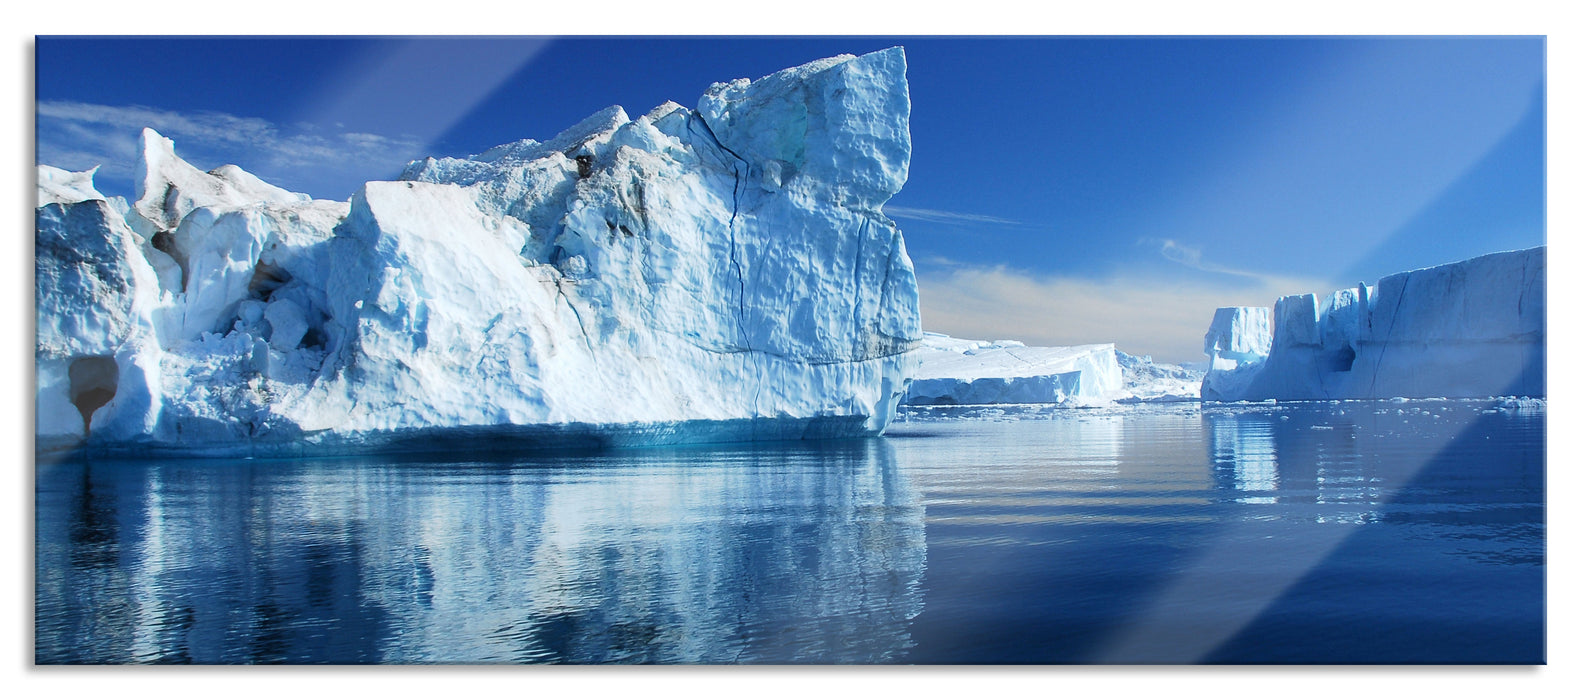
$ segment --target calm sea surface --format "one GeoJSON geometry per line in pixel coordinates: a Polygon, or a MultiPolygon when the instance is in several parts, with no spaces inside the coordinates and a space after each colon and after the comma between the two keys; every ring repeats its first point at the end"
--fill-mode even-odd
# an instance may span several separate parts
{"type": "Polygon", "coordinates": [[[1102,411],[1023,407],[911,410],[881,439],[450,460],[369,459],[41,463],[37,466],[35,643],[38,663],[1542,663],[1545,659],[1545,409],[1534,402],[1414,401],[1138,407],[1102,411]]]}

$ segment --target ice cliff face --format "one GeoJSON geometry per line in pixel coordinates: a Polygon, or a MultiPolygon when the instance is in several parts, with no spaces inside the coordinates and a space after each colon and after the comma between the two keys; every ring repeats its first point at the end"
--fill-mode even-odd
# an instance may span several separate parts
{"type": "Polygon", "coordinates": [[[826,59],[757,80],[713,85],[693,111],[670,102],[637,119],[612,106],[544,143],[524,139],[466,159],[429,159],[410,164],[398,182],[369,182],[346,203],[319,201],[269,185],[231,165],[205,173],[177,158],[171,141],[145,129],[135,202],[122,212],[92,189],[92,176],[40,166],[38,224],[38,447],[42,450],[87,443],[110,450],[282,452],[391,449],[501,435],[543,441],[660,442],[866,434],[883,431],[906,388],[911,349],[921,337],[915,277],[899,231],[880,208],[905,182],[910,152],[904,53],[894,50],[826,59]]]}
{"type": "Polygon", "coordinates": [[[1322,399],[1341,398],[1545,396],[1546,248],[1540,248],[1491,254],[1465,261],[1387,276],[1375,285],[1337,291],[1321,301],[1311,294],[1279,298],[1272,312],[1272,335],[1254,320],[1268,309],[1219,309],[1204,346],[1215,363],[1202,382],[1204,400],[1322,399]],[[1235,356],[1225,350],[1248,347],[1253,351],[1235,356]]]}
{"type": "Polygon", "coordinates": [[[1204,340],[1204,353],[1210,357],[1210,368],[1215,369],[1233,369],[1243,362],[1259,361],[1268,356],[1272,343],[1269,309],[1265,307],[1227,307],[1217,309],[1204,340]]]}

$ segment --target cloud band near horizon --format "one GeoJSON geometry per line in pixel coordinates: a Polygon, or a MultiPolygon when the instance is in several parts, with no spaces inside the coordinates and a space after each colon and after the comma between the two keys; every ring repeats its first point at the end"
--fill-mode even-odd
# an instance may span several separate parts
{"type": "Polygon", "coordinates": [[[1061,346],[1113,342],[1119,350],[1135,355],[1152,355],[1155,360],[1174,363],[1203,361],[1202,340],[1216,308],[1227,306],[1271,306],[1280,295],[1330,292],[1324,280],[1280,277],[1259,277],[1253,285],[1220,285],[1139,275],[1123,275],[1102,279],[1037,274],[999,266],[974,266],[927,260],[917,271],[923,329],[962,338],[1019,340],[1030,345],[1061,346]]]}

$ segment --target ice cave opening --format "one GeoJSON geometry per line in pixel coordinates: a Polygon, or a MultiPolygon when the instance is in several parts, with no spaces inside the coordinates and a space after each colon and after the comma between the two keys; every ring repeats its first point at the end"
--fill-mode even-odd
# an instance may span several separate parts
{"type": "Polygon", "coordinates": [[[91,419],[94,412],[114,398],[119,378],[119,367],[112,356],[84,356],[73,360],[68,368],[70,401],[77,407],[83,419],[85,434],[91,431],[91,419]]]}

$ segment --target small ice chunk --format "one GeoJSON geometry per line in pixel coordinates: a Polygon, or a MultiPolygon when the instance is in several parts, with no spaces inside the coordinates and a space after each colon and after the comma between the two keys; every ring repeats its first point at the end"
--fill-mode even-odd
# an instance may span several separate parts
{"type": "Polygon", "coordinates": [[[297,348],[309,327],[301,308],[291,301],[279,300],[268,304],[263,313],[263,318],[269,322],[272,328],[268,344],[281,353],[297,348]]]}

